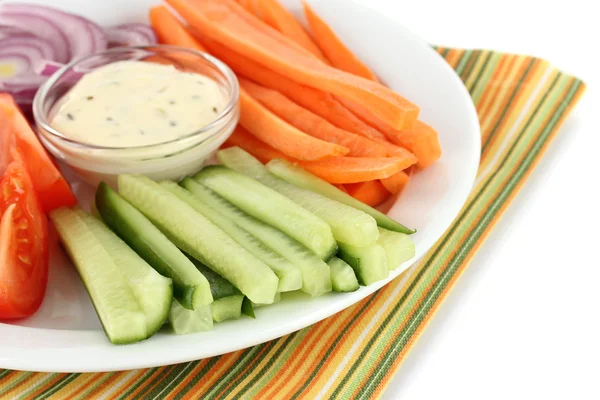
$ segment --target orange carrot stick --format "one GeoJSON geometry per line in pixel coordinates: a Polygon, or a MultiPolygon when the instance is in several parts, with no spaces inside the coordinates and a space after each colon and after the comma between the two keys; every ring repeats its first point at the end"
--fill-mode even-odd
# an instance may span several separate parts
{"type": "Polygon", "coordinates": [[[150,23],[157,36],[159,43],[163,44],[174,45],[206,52],[206,49],[190,34],[179,20],[164,6],[160,5],[151,8],[149,14],[150,23]]]}
{"type": "Polygon", "coordinates": [[[405,160],[401,158],[362,158],[344,157],[332,158],[315,161],[302,161],[291,158],[258,139],[243,128],[238,126],[231,136],[225,143],[225,147],[238,146],[247,151],[264,163],[275,159],[282,158],[295,163],[307,170],[333,184],[354,183],[375,179],[384,179],[406,168],[414,160],[405,160]]]}
{"type": "Polygon", "coordinates": [[[334,186],[340,190],[348,194],[348,192],[344,185],[339,184],[337,185],[332,185],[334,186]]]}
{"type": "Polygon", "coordinates": [[[262,86],[243,78],[240,78],[240,84],[253,98],[257,100],[275,114],[300,130],[314,137],[346,147],[350,150],[348,155],[358,157],[385,157],[389,154],[387,147],[381,144],[358,135],[340,129],[329,123],[328,121],[295,103],[278,91],[262,86]]]}
{"type": "Polygon", "coordinates": [[[412,125],[419,115],[419,108],[408,100],[391,90],[377,83],[352,75],[329,66],[312,56],[308,55],[289,43],[295,43],[279,33],[280,37],[269,34],[248,20],[255,17],[238,4],[231,0],[167,0],[187,22],[201,33],[254,60],[297,82],[364,104],[368,109],[392,127],[401,129],[412,125]]]}
{"type": "Polygon", "coordinates": [[[322,117],[339,128],[381,142],[387,142],[386,137],[374,128],[367,124],[342,105],[331,95],[298,83],[291,80],[227,48],[216,42],[202,38],[202,42],[212,54],[228,64],[237,74],[250,79],[264,86],[277,90],[301,106],[322,117]]]}
{"type": "Polygon", "coordinates": [[[380,205],[392,195],[385,188],[380,181],[375,180],[373,181],[361,182],[361,183],[345,185],[347,192],[356,199],[370,206],[374,207],[380,205]]]}
{"type": "Polygon", "coordinates": [[[264,164],[274,159],[286,159],[292,161],[294,160],[284,154],[258,139],[241,126],[238,126],[224,144],[223,148],[227,147],[236,146],[240,147],[254,156],[264,164]]]}
{"type": "Polygon", "coordinates": [[[404,188],[408,182],[410,178],[408,174],[404,171],[401,171],[387,178],[381,179],[381,182],[388,192],[395,194],[400,193],[404,188]]]}
{"type": "Polygon", "coordinates": [[[345,44],[341,40],[327,23],[303,0],[304,11],[310,28],[319,47],[333,66],[339,69],[375,82],[379,82],[378,78],[372,70],[359,60],[345,44]]]}
{"type": "Polygon", "coordinates": [[[258,138],[276,149],[289,156],[302,160],[318,160],[327,157],[336,157],[345,155],[350,151],[347,148],[312,137],[297,129],[274,114],[249,95],[245,90],[241,89],[240,94],[240,103],[241,109],[240,124],[251,133],[258,138]]]}
{"type": "Polygon", "coordinates": [[[330,63],[313,40],[309,34],[290,12],[277,0],[254,0],[257,7],[256,15],[266,23],[279,31],[284,35],[300,45],[324,62],[330,63]]]}
{"type": "Polygon", "coordinates": [[[360,118],[373,127],[384,133],[388,140],[397,145],[407,149],[415,154],[419,160],[418,167],[422,169],[431,165],[441,157],[442,152],[437,132],[430,126],[422,122],[417,120],[412,128],[401,130],[393,129],[378,119],[364,107],[359,104],[343,99],[342,103],[360,118]]]}
{"type": "Polygon", "coordinates": [[[441,157],[442,152],[437,132],[430,126],[418,120],[413,129],[398,131],[397,135],[389,138],[392,142],[407,149],[415,154],[418,159],[417,167],[422,169],[426,168],[437,161],[441,157]]]}
{"type": "Polygon", "coordinates": [[[370,158],[342,157],[330,159],[325,159],[314,162],[298,162],[299,165],[308,171],[331,183],[338,184],[357,183],[361,182],[386,178],[399,172],[407,168],[416,162],[415,158],[411,153],[410,157],[404,158],[400,157],[382,158],[370,158]]]}

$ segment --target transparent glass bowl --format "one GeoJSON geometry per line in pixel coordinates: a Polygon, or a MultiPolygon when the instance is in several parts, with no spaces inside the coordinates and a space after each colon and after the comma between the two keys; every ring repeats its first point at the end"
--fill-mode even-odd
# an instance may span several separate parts
{"type": "Polygon", "coordinates": [[[71,63],[58,70],[40,89],[33,100],[33,112],[40,139],[46,148],[58,159],[70,166],[81,179],[95,186],[102,180],[114,186],[118,175],[123,174],[143,174],[155,180],[178,180],[196,172],[208,161],[231,134],[239,121],[239,84],[235,75],[225,64],[209,55],[193,50],[170,46],[157,45],[149,46],[115,48],[71,63]],[[74,140],[53,128],[51,122],[57,103],[81,78],[85,73],[111,63],[125,60],[131,60],[169,64],[182,71],[196,73],[209,77],[219,84],[227,104],[221,113],[208,125],[183,137],[148,146],[120,147],[105,147],[93,145],[74,140]]]}

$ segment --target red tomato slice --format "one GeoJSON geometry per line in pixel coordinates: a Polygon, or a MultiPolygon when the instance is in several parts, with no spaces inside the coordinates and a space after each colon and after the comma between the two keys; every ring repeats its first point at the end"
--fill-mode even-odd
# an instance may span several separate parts
{"type": "Polygon", "coordinates": [[[47,220],[36,195],[31,178],[28,172],[21,154],[13,149],[11,162],[6,169],[4,176],[0,182],[0,319],[13,319],[27,317],[37,311],[44,297],[48,275],[48,241],[47,220]]]}
{"type": "Polygon", "coordinates": [[[7,162],[6,149],[12,148],[11,143],[15,144],[24,157],[32,177],[34,187],[38,194],[45,212],[49,212],[62,206],[70,207],[76,205],[77,201],[68,184],[40,142],[11,96],[5,93],[0,93],[0,140],[0,174],[7,162]]]}

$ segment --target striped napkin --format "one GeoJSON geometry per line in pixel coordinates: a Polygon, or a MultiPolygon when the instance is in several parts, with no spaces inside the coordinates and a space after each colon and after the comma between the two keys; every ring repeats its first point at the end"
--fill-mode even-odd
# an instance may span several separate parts
{"type": "Polygon", "coordinates": [[[501,216],[584,91],[585,86],[580,80],[562,73],[543,60],[527,56],[505,54],[483,50],[463,50],[438,47],[438,51],[456,71],[465,83],[476,105],[482,128],[482,159],[475,187],[466,205],[445,235],[422,260],[381,290],[348,309],[321,322],[285,337],[251,348],[211,359],[159,368],[111,373],[85,374],[52,374],[0,370],[0,399],[187,399],[363,399],[379,397],[418,337],[495,223],[501,216]]]}

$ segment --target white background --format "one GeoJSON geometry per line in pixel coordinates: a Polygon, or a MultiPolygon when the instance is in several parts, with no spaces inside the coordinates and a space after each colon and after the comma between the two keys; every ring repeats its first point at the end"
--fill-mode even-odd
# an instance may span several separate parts
{"type": "Polygon", "coordinates": [[[527,398],[600,399],[600,289],[600,262],[598,252],[600,248],[600,103],[599,99],[600,71],[598,41],[600,34],[596,2],[588,0],[552,1],[508,0],[455,0],[449,1],[361,0],[401,23],[431,43],[468,48],[489,48],[509,52],[531,54],[548,59],[563,70],[581,77],[588,85],[587,93],[499,224],[495,228],[401,367],[383,398],[390,399],[523,399],[527,398]]]}

